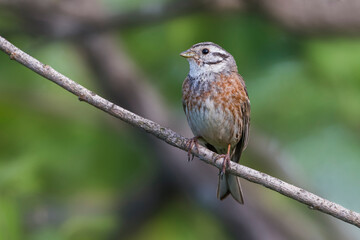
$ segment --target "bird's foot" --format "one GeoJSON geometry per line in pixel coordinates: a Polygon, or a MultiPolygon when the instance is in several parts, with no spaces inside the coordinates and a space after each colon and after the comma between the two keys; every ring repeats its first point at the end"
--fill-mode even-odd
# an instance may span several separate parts
{"type": "Polygon", "coordinates": [[[191,153],[191,149],[195,146],[197,152],[198,150],[198,145],[199,147],[198,139],[201,137],[197,136],[195,137],[194,137],[190,139],[189,140],[187,144],[188,152],[188,161],[192,161],[194,158],[194,154],[191,153]]]}
{"type": "Polygon", "coordinates": [[[230,154],[228,153],[226,154],[221,154],[216,157],[215,162],[220,159],[223,158],[224,160],[222,164],[222,168],[219,173],[219,174],[222,178],[224,176],[226,171],[226,167],[230,166],[230,160],[231,162],[230,154]]]}
{"type": "Polygon", "coordinates": [[[222,168],[219,173],[219,174],[222,178],[224,176],[226,171],[226,167],[230,166],[231,157],[230,156],[230,151],[231,145],[228,145],[228,149],[226,154],[222,154],[218,155],[215,159],[215,162],[220,159],[222,158],[224,159],[222,164],[222,168]]]}

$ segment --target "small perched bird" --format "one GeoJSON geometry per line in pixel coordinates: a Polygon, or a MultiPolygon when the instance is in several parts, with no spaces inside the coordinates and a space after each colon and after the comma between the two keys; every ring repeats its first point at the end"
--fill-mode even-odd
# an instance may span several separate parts
{"type": "Polygon", "coordinates": [[[218,45],[211,42],[202,42],[194,45],[189,49],[179,54],[188,60],[190,66],[190,70],[182,85],[182,101],[184,110],[190,127],[195,137],[189,141],[189,147],[197,145],[199,140],[209,149],[219,154],[224,158],[223,167],[219,174],[219,179],[217,191],[217,195],[221,200],[231,194],[235,200],[243,205],[244,201],[239,178],[231,174],[225,173],[226,166],[229,165],[230,161],[239,162],[242,153],[246,147],[249,139],[250,115],[250,102],[244,81],[238,72],[236,63],[232,55],[218,45]]]}

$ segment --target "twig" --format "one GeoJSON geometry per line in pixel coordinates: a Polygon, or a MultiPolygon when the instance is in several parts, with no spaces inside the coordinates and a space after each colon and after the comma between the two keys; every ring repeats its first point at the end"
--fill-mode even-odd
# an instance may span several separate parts
{"type": "MultiPolygon", "coordinates": [[[[11,57],[10,59],[15,60],[23,65],[62,87],[77,96],[79,100],[84,101],[115,117],[120,119],[136,127],[140,128],[164,141],[169,144],[188,152],[187,143],[189,140],[168,128],[163,127],[152,121],[141,117],[116,105],[87,89],[56,71],[51,67],[40,62],[36,59],[25,53],[0,36],[0,49],[11,57]]],[[[250,181],[264,186],[307,205],[312,209],[318,210],[356,226],[360,228],[360,214],[347,209],[340,205],[320,197],[314,194],[269,175],[236,163],[232,162],[226,171],[250,181]]],[[[191,152],[205,162],[220,169],[222,168],[223,157],[216,161],[217,155],[204,147],[191,148],[191,152]]]]}

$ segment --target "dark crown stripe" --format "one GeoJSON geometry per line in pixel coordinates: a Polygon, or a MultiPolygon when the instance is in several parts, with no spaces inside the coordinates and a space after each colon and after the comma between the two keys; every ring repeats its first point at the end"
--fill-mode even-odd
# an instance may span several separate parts
{"type": "Polygon", "coordinates": [[[194,48],[202,46],[209,46],[214,44],[206,43],[199,43],[192,46],[194,48]]]}
{"type": "Polygon", "coordinates": [[[215,46],[221,49],[223,49],[223,48],[216,44],[211,42],[201,42],[203,43],[199,43],[192,46],[192,48],[194,48],[202,46],[215,46]]]}

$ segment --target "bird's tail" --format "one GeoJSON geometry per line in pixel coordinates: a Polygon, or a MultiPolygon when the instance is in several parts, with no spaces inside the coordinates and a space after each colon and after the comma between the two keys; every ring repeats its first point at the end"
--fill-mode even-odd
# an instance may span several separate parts
{"type": "Polygon", "coordinates": [[[240,183],[240,178],[236,176],[231,174],[225,173],[225,175],[221,176],[220,174],[219,177],[217,193],[218,198],[221,200],[225,199],[230,193],[234,199],[241,204],[244,204],[244,200],[242,191],[240,183]]]}

